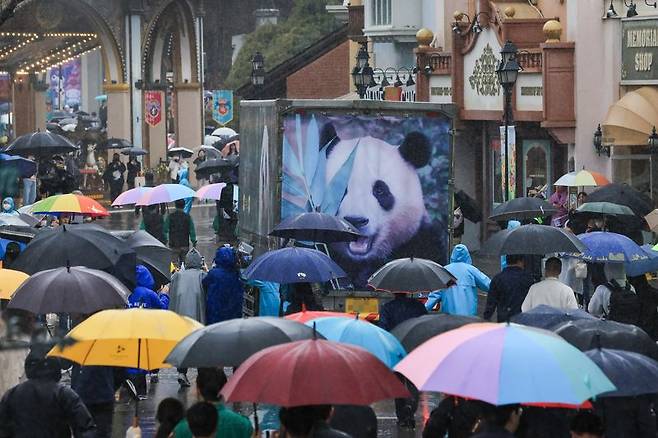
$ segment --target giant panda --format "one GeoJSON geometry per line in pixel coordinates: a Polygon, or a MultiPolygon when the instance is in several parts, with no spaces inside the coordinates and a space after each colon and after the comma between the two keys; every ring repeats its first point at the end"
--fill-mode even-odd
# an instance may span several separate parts
{"type": "Polygon", "coordinates": [[[322,136],[326,138],[328,131],[335,136],[327,148],[326,181],[330,182],[356,147],[352,169],[343,198],[339,205],[337,214],[355,226],[363,236],[354,242],[332,244],[332,255],[349,275],[354,287],[363,289],[367,284],[367,280],[374,271],[392,259],[412,256],[432,259],[443,263],[446,255],[445,238],[447,231],[443,225],[431,223],[425,206],[421,184],[417,169],[426,166],[431,159],[432,147],[427,137],[419,132],[408,132],[401,145],[392,145],[381,139],[367,136],[344,140],[338,138],[333,129],[324,127],[322,136]]]}

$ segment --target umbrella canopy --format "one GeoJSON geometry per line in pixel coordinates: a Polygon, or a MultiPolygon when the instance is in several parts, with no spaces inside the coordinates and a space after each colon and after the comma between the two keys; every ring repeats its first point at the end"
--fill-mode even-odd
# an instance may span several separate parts
{"type": "Polygon", "coordinates": [[[655,209],[645,216],[645,219],[651,231],[656,232],[658,231],[658,209],[655,209]]]}
{"type": "Polygon", "coordinates": [[[639,245],[629,238],[620,234],[609,232],[596,232],[578,234],[578,239],[586,246],[577,257],[590,262],[597,262],[601,263],[608,262],[624,262],[628,263],[648,260],[648,256],[639,245]]]}
{"type": "Polygon", "coordinates": [[[586,351],[598,347],[624,350],[639,353],[652,358],[658,361],[658,347],[648,334],[638,327],[633,325],[620,323],[608,320],[601,320],[581,319],[583,320],[569,321],[559,326],[554,329],[555,333],[562,337],[581,351],[586,351]]]}
{"type": "Polygon", "coordinates": [[[444,314],[429,314],[407,320],[397,325],[391,332],[401,343],[407,352],[410,352],[431,338],[435,336],[460,327],[464,325],[473,323],[480,322],[481,318],[467,316],[444,314]]]}
{"type": "Polygon", "coordinates": [[[497,255],[527,254],[542,255],[561,252],[579,253],[585,250],[586,248],[575,235],[560,228],[550,226],[530,224],[520,226],[516,228],[499,231],[484,244],[483,249],[485,253],[497,255]]]}
{"type": "Polygon", "coordinates": [[[304,241],[329,243],[336,242],[357,241],[361,235],[356,228],[348,222],[341,218],[324,213],[314,212],[307,212],[296,215],[287,218],[277,225],[269,235],[273,236],[304,241]]]}
{"type": "Polygon", "coordinates": [[[196,191],[196,197],[200,199],[205,199],[220,200],[223,188],[226,187],[226,183],[213,183],[215,184],[210,184],[202,187],[196,191]]]}
{"type": "Polygon", "coordinates": [[[148,151],[142,148],[134,147],[128,147],[120,149],[120,153],[124,155],[141,156],[148,154],[148,151]]]}
{"type": "Polygon", "coordinates": [[[497,206],[489,218],[495,221],[504,221],[512,219],[516,220],[531,219],[538,217],[550,216],[556,213],[557,209],[547,202],[539,198],[531,197],[520,197],[503,203],[497,206]]]}
{"type": "Polygon", "coordinates": [[[213,136],[220,137],[231,137],[236,135],[237,133],[236,131],[230,128],[226,127],[221,127],[214,130],[211,135],[213,136]]]}
{"type": "Polygon", "coordinates": [[[496,405],[519,403],[554,403],[578,405],[595,396],[616,389],[598,367],[585,355],[556,335],[548,331],[514,324],[477,323],[470,324],[434,337],[413,351],[394,368],[413,382],[420,391],[434,391],[487,402],[496,405]]]}
{"type": "Polygon", "coordinates": [[[221,395],[229,402],[246,401],[272,404],[286,407],[307,405],[334,404],[368,405],[376,401],[394,398],[407,397],[408,392],[394,374],[376,357],[359,347],[324,340],[314,339],[294,342],[271,347],[255,354],[242,364],[221,391],[221,395]]]}
{"type": "Polygon", "coordinates": [[[222,172],[222,171],[234,168],[239,165],[239,161],[234,158],[219,158],[217,159],[210,159],[206,160],[202,163],[196,167],[195,172],[198,178],[207,178],[211,175],[222,172]]]}
{"type": "Polygon", "coordinates": [[[204,326],[192,319],[180,316],[173,312],[164,310],[133,308],[135,309],[107,310],[96,313],[75,327],[67,334],[66,339],[76,340],[69,346],[55,346],[48,355],[70,360],[81,365],[90,366],[94,365],[103,366],[128,367],[149,370],[170,367],[163,361],[178,342],[193,331],[204,326]]]}
{"type": "Polygon", "coordinates": [[[180,184],[161,184],[144,193],[144,194],[135,204],[139,206],[144,206],[163,203],[173,202],[180,199],[193,198],[195,195],[195,191],[190,188],[180,184]]]}
{"type": "Polygon", "coordinates": [[[178,155],[183,157],[184,158],[189,158],[194,154],[193,150],[183,147],[172,147],[167,150],[167,155],[170,156],[176,156],[178,155]]]}
{"type": "Polygon", "coordinates": [[[649,244],[641,246],[642,251],[649,257],[645,260],[639,260],[627,263],[625,263],[625,269],[626,275],[630,277],[639,276],[650,272],[654,272],[658,271],[658,245],[653,247],[649,244]]]}
{"type": "Polygon", "coordinates": [[[432,261],[418,258],[404,258],[390,261],[374,273],[368,280],[368,285],[377,290],[381,290],[398,293],[406,293],[429,292],[445,288],[457,282],[456,278],[442,266],[432,261]]]}
{"type": "Polygon", "coordinates": [[[577,172],[570,172],[560,177],[554,184],[556,186],[579,187],[587,187],[604,186],[610,184],[610,181],[603,175],[597,172],[582,170],[577,172]]]}
{"type": "Polygon", "coordinates": [[[200,151],[204,151],[206,154],[206,158],[209,159],[215,159],[220,158],[222,157],[220,151],[215,148],[215,147],[207,145],[201,145],[194,149],[200,151]]]}
{"type": "Polygon", "coordinates": [[[540,305],[528,311],[520,313],[512,317],[510,321],[523,325],[550,330],[567,322],[584,319],[596,320],[597,318],[585,311],[580,309],[560,309],[546,305],[540,305]]]}
{"type": "Polygon", "coordinates": [[[658,362],[646,356],[636,353],[622,350],[599,348],[584,352],[603,372],[611,381],[617,389],[611,392],[602,395],[604,397],[632,397],[640,395],[658,393],[658,362]]]}
{"type": "Polygon", "coordinates": [[[0,213],[0,226],[4,226],[27,227],[32,227],[29,223],[22,219],[20,215],[9,214],[5,213],[0,213]]]}
{"type": "Polygon", "coordinates": [[[287,320],[296,321],[296,322],[304,324],[308,322],[319,318],[336,317],[348,318],[352,319],[355,315],[353,314],[340,312],[320,311],[309,311],[305,310],[305,306],[303,304],[302,307],[303,311],[299,312],[290,314],[283,317],[287,320]]]}
{"type": "Polygon", "coordinates": [[[234,319],[210,325],[192,333],[180,341],[166,358],[166,362],[177,367],[207,367],[230,366],[238,367],[248,358],[254,354],[272,346],[300,340],[313,338],[313,329],[302,324],[284,319],[271,317],[253,317],[244,319],[234,319]]]}
{"type": "Polygon", "coordinates": [[[20,213],[19,211],[19,218],[30,227],[34,227],[38,225],[43,217],[44,216],[39,216],[39,218],[35,217],[30,214],[24,213],[20,213]]]}
{"type": "Polygon", "coordinates": [[[138,202],[142,197],[152,189],[151,187],[136,187],[126,191],[122,193],[116,198],[112,204],[112,206],[118,206],[134,204],[138,202]]]}
{"type": "Polygon", "coordinates": [[[628,207],[623,205],[616,204],[608,202],[586,202],[577,208],[576,211],[582,213],[586,213],[604,215],[627,216],[635,216],[634,212],[628,207]]]}
{"type": "Polygon", "coordinates": [[[326,254],[314,249],[295,247],[289,247],[267,252],[256,258],[246,270],[243,275],[246,279],[276,282],[280,284],[325,282],[337,278],[346,277],[345,272],[332,260],[326,254]]]}
{"type": "Polygon", "coordinates": [[[8,307],[28,311],[34,314],[63,313],[91,314],[101,310],[115,308],[125,308],[130,291],[113,276],[102,271],[80,267],[67,267],[42,271],[32,275],[14,293],[8,307]]]}
{"type": "Polygon", "coordinates": [[[99,144],[99,149],[121,149],[133,147],[132,143],[128,140],[119,138],[108,138],[108,139],[99,144]]]}
{"type": "Polygon", "coordinates": [[[60,135],[46,131],[47,132],[37,132],[23,135],[17,138],[2,151],[12,155],[39,155],[44,156],[72,152],[80,149],[64,137],[60,135]]]}
{"type": "Polygon", "coordinates": [[[646,195],[633,188],[626,184],[618,183],[612,183],[598,189],[589,194],[587,198],[588,202],[608,202],[628,206],[637,216],[642,217],[648,214],[654,209],[652,200],[646,195]]]}
{"type": "Polygon", "coordinates": [[[460,207],[465,218],[475,223],[482,221],[482,213],[481,208],[479,202],[474,199],[462,190],[460,190],[454,194],[455,205],[460,207]]]}
{"type": "Polygon", "coordinates": [[[33,161],[22,157],[5,154],[0,154],[0,167],[13,167],[17,169],[21,178],[28,178],[35,174],[37,170],[37,164],[33,161]]]}
{"type": "Polygon", "coordinates": [[[23,282],[29,278],[29,275],[22,272],[9,269],[0,269],[0,299],[9,300],[17,289],[20,287],[23,282]]]}
{"type": "Polygon", "coordinates": [[[94,199],[82,195],[68,194],[54,195],[39,201],[32,205],[31,212],[38,214],[54,214],[65,213],[80,214],[95,217],[109,216],[109,214],[103,206],[94,199]]]}
{"type": "Polygon", "coordinates": [[[205,135],[204,138],[204,145],[208,146],[212,146],[216,143],[221,140],[221,138],[217,136],[209,135],[205,135]]]}
{"type": "Polygon", "coordinates": [[[406,351],[395,336],[371,323],[362,321],[355,318],[329,317],[314,320],[307,323],[310,327],[313,327],[328,340],[358,346],[368,351],[374,355],[390,368],[392,368],[401,360],[406,356],[406,351]]]}
{"type": "Polygon", "coordinates": [[[138,230],[131,234],[126,240],[126,245],[136,253],[138,263],[145,265],[153,275],[158,284],[166,284],[170,282],[171,278],[171,273],[170,266],[172,255],[171,250],[165,245],[146,231],[142,230],[138,230]]]}

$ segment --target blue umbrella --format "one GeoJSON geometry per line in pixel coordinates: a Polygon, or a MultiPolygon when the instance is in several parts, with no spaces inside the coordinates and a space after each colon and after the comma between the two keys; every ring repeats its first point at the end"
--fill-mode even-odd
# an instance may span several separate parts
{"type": "Polygon", "coordinates": [[[387,365],[389,368],[393,368],[396,364],[406,356],[406,352],[400,342],[391,333],[378,327],[371,323],[362,321],[355,318],[331,317],[315,319],[306,323],[306,325],[311,326],[315,325],[316,330],[328,340],[358,346],[370,352],[387,365]]]}
{"type": "Polygon", "coordinates": [[[18,156],[14,156],[2,153],[4,154],[0,154],[0,167],[4,167],[9,166],[16,168],[20,173],[20,177],[24,178],[28,178],[35,174],[37,169],[37,165],[34,161],[18,156]]]}
{"type": "Polygon", "coordinates": [[[577,257],[586,261],[602,263],[609,262],[626,262],[626,263],[646,260],[649,258],[643,249],[629,238],[620,234],[609,232],[592,232],[578,235],[578,237],[587,248],[575,257],[577,257]]]}
{"type": "Polygon", "coordinates": [[[612,349],[599,348],[584,352],[603,372],[607,376],[617,389],[613,391],[600,395],[600,397],[617,397],[634,396],[658,393],[658,362],[644,355],[634,352],[612,349]]]}
{"type": "Polygon", "coordinates": [[[297,247],[289,247],[267,252],[256,258],[243,274],[247,280],[256,280],[276,282],[280,284],[325,282],[337,278],[346,277],[345,272],[332,260],[325,254],[317,250],[297,247]]]}
{"type": "Polygon", "coordinates": [[[633,277],[642,275],[649,272],[654,272],[658,271],[658,251],[653,250],[651,245],[645,245],[641,246],[642,251],[647,255],[648,259],[644,260],[639,260],[629,263],[625,263],[625,271],[627,275],[633,277]]]}
{"type": "Polygon", "coordinates": [[[598,319],[585,311],[580,309],[560,309],[545,305],[540,305],[528,311],[520,313],[512,317],[510,321],[520,324],[528,326],[550,330],[566,322],[584,319],[598,319]]]}

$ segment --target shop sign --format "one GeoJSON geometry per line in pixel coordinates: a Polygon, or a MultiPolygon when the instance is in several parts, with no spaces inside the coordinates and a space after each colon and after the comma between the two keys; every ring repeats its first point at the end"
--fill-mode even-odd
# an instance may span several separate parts
{"type": "Polygon", "coordinates": [[[637,17],[632,19],[626,19],[622,20],[622,48],[621,85],[628,85],[658,84],[658,17],[647,18],[637,17]]]}

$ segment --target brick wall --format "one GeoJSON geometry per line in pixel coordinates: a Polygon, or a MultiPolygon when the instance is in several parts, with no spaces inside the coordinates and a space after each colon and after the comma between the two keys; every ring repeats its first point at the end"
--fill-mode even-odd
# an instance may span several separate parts
{"type": "Polygon", "coordinates": [[[349,59],[349,42],[346,41],[341,44],[310,64],[290,75],[287,79],[287,98],[296,99],[312,98],[316,99],[340,97],[350,92],[349,59]]]}

